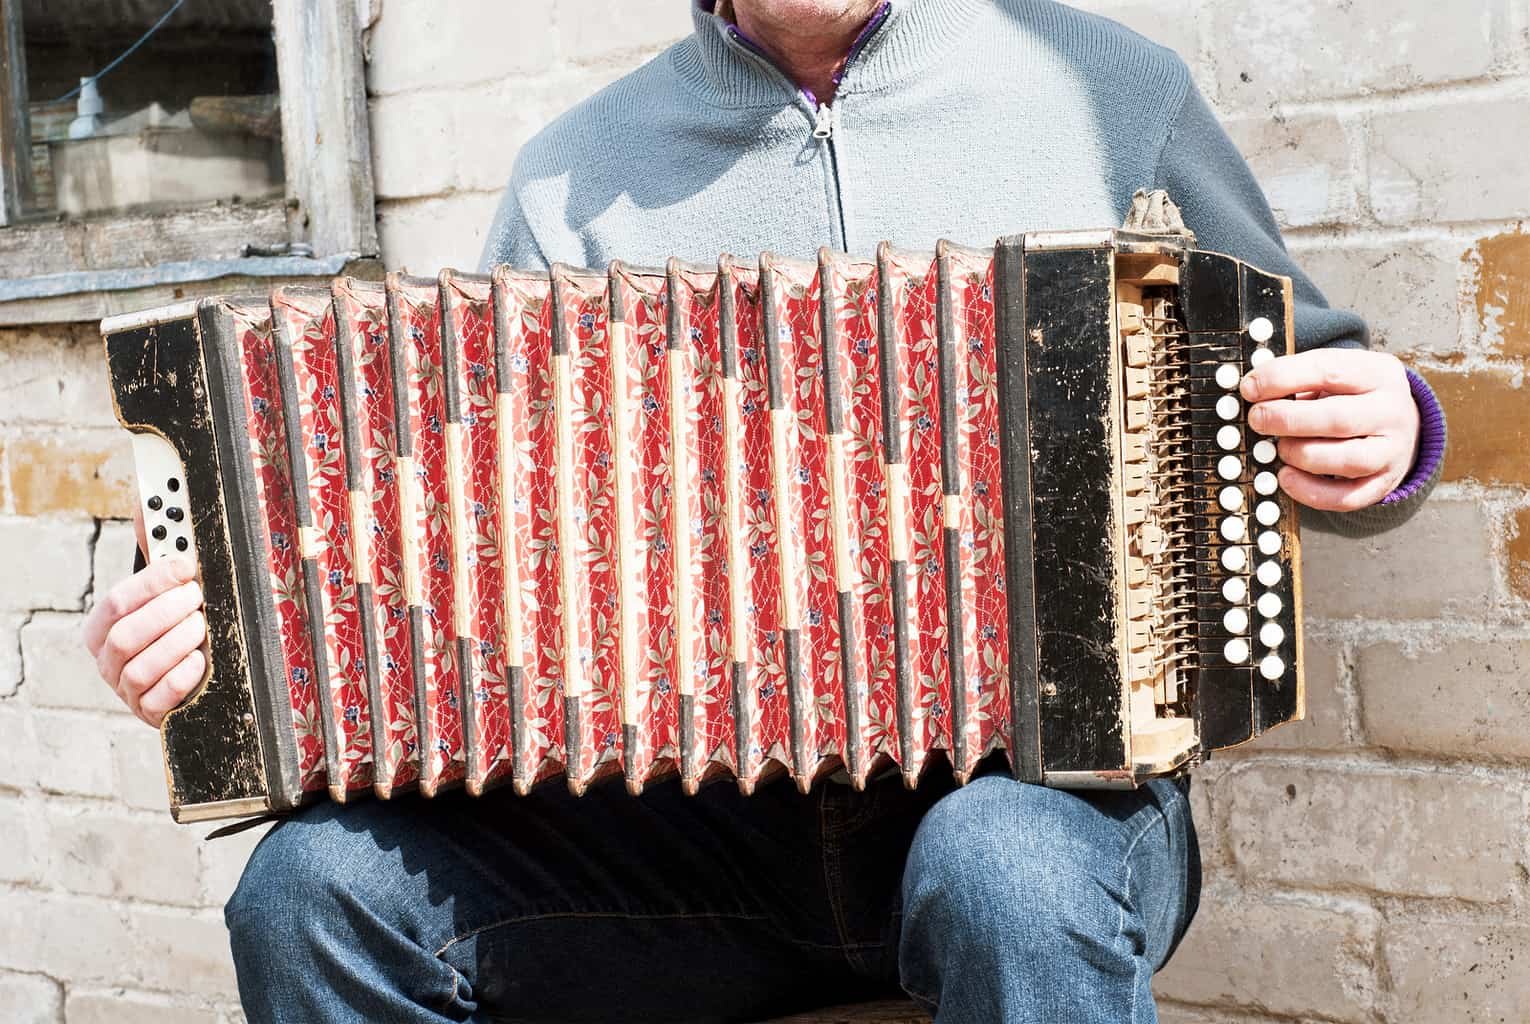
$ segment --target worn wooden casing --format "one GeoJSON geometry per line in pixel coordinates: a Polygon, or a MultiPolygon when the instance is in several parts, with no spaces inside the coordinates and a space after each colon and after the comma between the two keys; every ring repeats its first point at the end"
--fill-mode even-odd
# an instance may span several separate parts
{"type": "MultiPolygon", "coordinates": [[[[264,541],[246,510],[252,484],[242,406],[229,406],[238,393],[231,344],[214,299],[135,316],[109,319],[101,325],[117,419],[130,431],[159,434],[174,447],[184,468],[184,490],[208,624],[208,670],[201,687],[165,717],[161,730],[172,815],[180,822],[287,810],[299,804],[301,791],[291,744],[291,710],[280,677],[280,658],[261,558],[264,541]]],[[[140,481],[140,499],[145,501],[147,482],[140,481]]]]}

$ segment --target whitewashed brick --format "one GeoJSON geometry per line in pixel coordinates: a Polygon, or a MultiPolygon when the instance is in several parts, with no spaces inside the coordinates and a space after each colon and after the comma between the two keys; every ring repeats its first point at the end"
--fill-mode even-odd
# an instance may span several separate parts
{"type": "Polygon", "coordinates": [[[1497,573],[1487,515],[1477,502],[1434,499],[1404,525],[1376,537],[1358,540],[1310,531],[1303,532],[1303,576],[1307,614],[1313,618],[1429,619],[1449,612],[1484,612],[1491,603],[1497,573]]]}
{"type": "Polygon", "coordinates": [[[89,541],[95,527],[89,521],[40,518],[0,517],[0,550],[6,553],[5,583],[0,588],[0,610],[24,611],[37,609],[78,610],[90,582],[90,562],[89,541]]]}
{"type": "Polygon", "coordinates": [[[653,52],[689,34],[692,29],[690,5],[667,0],[624,0],[620,3],[600,6],[565,3],[559,6],[557,14],[560,40],[565,57],[576,62],[587,62],[600,59],[614,53],[626,53],[636,50],[653,52]]]}
{"type": "Polygon", "coordinates": [[[63,1024],[63,990],[58,982],[43,975],[0,971],[0,1019],[12,1024],[63,1024]]]}
{"type": "Polygon", "coordinates": [[[376,98],[370,104],[371,145],[375,193],[380,200],[431,195],[450,191],[456,184],[456,161],[452,158],[451,145],[457,98],[446,103],[438,92],[415,92],[376,98]]]}
{"type": "Polygon", "coordinates": [[[109,726],[97,717],[66,711],[39,711],[32,714],[33,734],[35,743],[34,784],[48,792],[97,797],[114,796],[114,779],[109,739],[109,726]]]}
{"type": "Polygon", "coordinates": [[[1526,802],[1523,792],[1499,779],[1484,779],[1436,770],[1407,772],[1337,771],[1328,766],[1248,765],[1238,766],[1218,788],[1216,805],[1239,870],[1247,877],[1318,889],[1363,889],[1399,895],[1449,897],[1478,902],[1499,902],[1509,899],[1519,884],[1526,832],[1526,802]]]}
{"type": "Polygon", "coordinates": [[[101,678],[94,661],[85,647],[82,632],[84,615],[75,613],[37,612],[20,634],[28,698],[36,706],[85,709],[127,713],[127,709],[101,678]]]}
{"type": "Polygon", "coordinates": [[[1361,173],[1355,161],[1349,127],[1334,116],[1325,114],[1244,119],[1227,122],[1225,127],[1254,172],[1282,228],[1353,223],[1362,216],[1361,173]]]}
{"type": "Polygon", "coordinates": [[[132,522],[127,520],[106,520],[101,523],[100,532],[94,547],[92,577],[94,582],[88,605],[92,605],[115,585],[132,574],[137,547],[137,543],[132,522]]]}
{"type": "Polygon", "coordinates": [[[1305,239],[1293,239],[1291,247],[1297,261],[1334,307],[1352,309],[1368,321],[1374,345],[1401,356],[1423,355],[1446,356],[1462,351],[1461,319],[1456,306],[1461,277],[1465,274],[1462,243],[1452,240],[1411,240],[1384,246],[1351,246],[1325,238],[1305,239]]]}
{"type": "Polygon", "coordinates": [[[20,686],[23,678],[22,661],[18,634],[23,624],[28,619],[28,614],[23,612],[0,613],[0,698],[7,698],[13,696],[20,686]]]}
{"type": "Polygon", "coordinates": [[[1248,750],[1281,749],[1338,750],[1353,746],[1348,737],[1348,720],[1340,671],[1341,650],[1329,642],[1308,637],[1304,646],[1304,662],[1306,690],[1306,717],[1301,721],[1280,726],[1260,737],[1248,750]]]}
{"type": "Polygon", "coordinates": [[[118,798],[129,807],[168,812],[169,804],[162,748],[158,732],[134,718],[117,726],[110,734],[110,749],[113,768],[114,790],[118,798]]]}
{"type": "Polygon", "coordinates": [[[0,704],[0,788],[18,790],[30,788],[34,784],[37,770],[37,755],[32,736],[32,725],[28,709],[18,704],[0,704]]]}
{"type": "Polygon", "coordinates": [[[183,993],[193,997],[225,998],[236,989],[226,930],[216,913],[137,906],[115,907],[96,898],[15,889],[7,895],[7,927],[0,929],[0,967],[42,972],[81,983],[183,993]]]}
{"type": "Polygon", "coordinates": [[[441,268],[473,269],[477,267],[499,200],[498,193],[457,194],[448,199],[431,199],[383,204],[379,209],[379,231],[388,269],[408,269],[413,272],[432,275],[441,268]]]}
{"type": "Polygon", "coordinates": [[[51,855],[47,873],[50,883],[76,893],[194,906],[198,904],[199,837],[194,831],[177,826],[167,817],[157,821],[115,813],[68,811],[52,808],[48,813],[51,855]]]}
{"type": "MultiPolygon", "coordinates": [[[[516,0],[515,4],[496,0],[461,0],[447,5],[435,0],[388,0],[370,34],[371,58],[368,64],[368,88],[375,95],[417,89],[438,90],[542,70],[549,66],[559,47],[554,15],[556,0],[516,0]]],[[[448,104],[450,95],[441,97],[448,104]]]]}
{"type": "Polygon", "coordinates": [[[77,982],[88,980],[119,981],[126,966],[140,956],[127,924],[127,915],[98,900],[27,890],[11,890],[5,894],[6,927],[0,929],[0,967],[43,972],[77,982]]]}
{"type": "Polygon", "coordinates": [[[117,427],[109,394],[99,335],[93,323],[0,330],[0,349],[7,372],[0,376],[0,423],[32,425],[67,425],[71,427],[117,427]]]}
{"type": "Polygon", "coordinates": [[[119,991],[103,992],[71,992],[66,1001],[67,1024],[216,1024],[221,1019],[220,1012],[215,1008],[178,1005],[163,997],[119,991]]]}
{"type": "Polygon", "coordinates": [[[1392,643],[1362,646],[1356,655],[1364,732],[1368,743],[1400,751],[1417,751],[1450,755],[1530,757],[1530,641],[1495,643],[1462,641],[1431,652],[1408,654],[1392,643]]]}
{"type": "Polygon", "coordinates": [[[1378,918],[1370,908],[1351,904],[1321,906],[1286,898],[1253,896],[1227,884],[1207,887],[1198,916],[1171,962],[1155,980],[1155,993],[1189,1003],[1237,1006],[1275,1014],[1348,1022],[1370,1022],[1377,986],[1373,953],[1378,918]]]}
{"type": "Polygon", "coordinates": [[[1385,928],[1382,953],[1394,983],[1393,1009],[1389,1019],[1401,1021],[1448,1021],[1454,1024],[1491,1024],[1522,1020],[1530,1003],[1530,973],[1525,970],[1525,958],[1530,948],[1530,927],[1514,923],[1400,921],[1385,928]]]}
{"type": "Polygon", "coordinates": [[[258,826],[237,834],[203,842],[199,846],[202,886],[201,898],[206,905],[220,907],[224,905],[237,886],[245,866],[259,841],[270,830],[270,826],[258,826]]]}
{"type": "Polygon", "coordinates": [[[182,912],[142,908],[135,912],[132,922],[133,930],[141,946],[142,963],[138,971],[139,980],[146,986],[161,990],[213,997],[226,996],[236,990],[234,971],[228,935],[219,911],[203,911],[194,916],[182,912]]]}
{"type": "Polygon", "coordinates": [[[42,880],[46,837],[36,805],[28,801],[14,798],[0,798],[0,822],[4,823],[4,840],[0,844],[0,882],[34,884],[42,880]]]}
{"type": "Polygon", "coordinates": [[[594,66],[577,68],[528,82],[515,82],[465,92],[453,103],[449,162],[454,165],[459,187],[471,191],[498,192],[505,187],[521,147],[547,124],[588,96],[630,71],[637,61],[611,61],[594,66]]]}
{"type": "Polygon", "coordinates": [[[1520,96],[1506,99],[1484,100],[1475,98],[1434,106],[1378,114],[1372,120],[1369,139],[1370,196],[1375,216],[1384,224],[1505,219],[1530,215],[1530,189],[1524,188],[1522,147],[1510,141],[1530,138],[1530,97],[1520,96]]]}
{"type": "Polygon", "coordinates": [[[1244,108],[1354,94],[1367,91],[1473,79],[1491,70],[1495,60],[1494,26],[1505,21],[1510,0],[1475,0],[1468,15],[1458,4],[1443,4],[1435,0],[1398,0],[1388,5],[1384,15],[1322,0],[1298,0],[1277,4],[1249,4],[1234,0],[1214,0],[1210,4],[1210,37],[1216,41],[1217,82],[1223,102],[1244,108]]]}

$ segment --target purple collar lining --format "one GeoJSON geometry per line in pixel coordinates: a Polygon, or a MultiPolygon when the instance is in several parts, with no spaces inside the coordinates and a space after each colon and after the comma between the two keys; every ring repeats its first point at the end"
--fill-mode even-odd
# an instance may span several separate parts
{"type": "MultiPolygon", "coordinates": [[[[848,52],[845,62],[832,78],[836,87],[840,84],[846,71],[873,34],[885,21],[891,9],[891,0],[884,0],[860,31],[848,52]]],[[[726,30],[728,35],[757,55],[775,66],[774,62],[763,48],[733,23],[728,23],[726,30]]],[[[810,89],[798,86],[800,91],[814,108],[819,107],[819,101],[810,89]]],[[[716,0],[700,0],[701,9],[709,13],[715,13],[716,0]]]]}

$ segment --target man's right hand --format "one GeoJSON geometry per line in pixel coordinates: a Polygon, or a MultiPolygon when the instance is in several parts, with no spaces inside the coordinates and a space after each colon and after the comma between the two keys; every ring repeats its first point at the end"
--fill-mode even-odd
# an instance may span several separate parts
{"type": "Polygon", "coordinates": [[[207,662],[200,648],[206,635],[206,621],[202,612],[203,596],[192,560],[174,556],[153,563],[112,587],[90,612],[84,624],[84,641],[103,679],[138,718],[157,728],[165,715],[201,683],[207,662]]]}

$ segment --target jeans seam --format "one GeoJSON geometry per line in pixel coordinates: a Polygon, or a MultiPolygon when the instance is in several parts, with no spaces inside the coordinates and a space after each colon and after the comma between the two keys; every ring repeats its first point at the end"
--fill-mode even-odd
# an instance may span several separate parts
{"type": "MultiPolygon", "coordinates": [[[[1131,899],[1131,882],[1133,873],[1131,859],[1136,847],[1152,830],[1161,821],[1167,833],[1169,828],[1167,808],[1161,804],[1155,792],[1151,806],[1158,813],[1159,817],[1142,826],[1128,844],[1123,854],[1122,862],[1123,876],[1123,892],[1127,898],[1131,899]]],[[[1134,978],[1130,999],[1130,1021],[1135,1022],[1137,1018],[1137,993],[1138,987],[1135,976],[1141,969],[1140,957],[1133,952],[1134,978]]],[[[1126,910],[1124,905],[1118,908],[1118,929],[1116,943],[1124,937],[1126,910]]],[[[1176,788],[1169,801],[1184,799],[1176,788]]]]}
{"type": "Polygon", "coordinates": [[[827,899],[833,918],[841,953],[854,969],[861,969],[862,963],[860,955],[852,950],[853,945],[841,902],[843,894],[839,868],[839,830],[831,835],[828,826],[829,813],[827,800],[820,801],[820,827],[822,836],[821,857],[827,899]],[[831,868],[831,848],[833,861],[831,868]]]}
{"type": "Polygon", "coordinates": [[[480,926],[454,936],[434,952],[437,958],[444,956],[449,949],[461,942],[487,932],[511,925],[536,921],[564,919],[612,919],[653,921],[699,919],[750,921],[769,921],[768,915],[717,912],[648,914],[621,912],[591,912],[561,911],[518,915],[480,926]]]}

